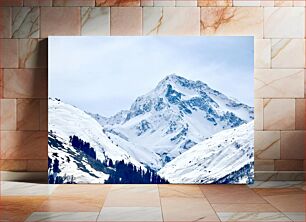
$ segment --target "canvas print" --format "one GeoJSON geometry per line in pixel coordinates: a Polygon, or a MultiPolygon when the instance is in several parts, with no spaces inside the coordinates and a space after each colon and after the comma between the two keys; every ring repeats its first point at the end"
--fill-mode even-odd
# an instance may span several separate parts
{"type": "Polygon", "coordinates": [[[48,39],[49,87],[48,112],[48,171],[49,183],[82,183],[133,184],[248,184],[254,181],[254,148],[253,41],[253,37],[60,37],[53,36],[48,39]]]}

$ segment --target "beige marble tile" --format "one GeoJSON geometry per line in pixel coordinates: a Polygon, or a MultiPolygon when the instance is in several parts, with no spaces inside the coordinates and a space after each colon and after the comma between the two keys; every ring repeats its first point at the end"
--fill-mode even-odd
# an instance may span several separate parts
{"type": "Polygon", "coordinates": [[[38,99],[17,99],[17,130],[39,130],[39,124],[40,104],[40,100],[38,99]]]}
{"type": "Polygon", "coordinates": [[[0,38],[11,38],[11,25],[12,15],[11,8],[9,7],[0,7],[0,38]]]}
{"type": "Polygon", "coordinates": [[[304,71],[304,98],[306,98],[306,68],[304,71]]]}
{"type": "Polygon", "coordinates": [[[293,221],[296,222],[301,221],[305,221],[305,212],[283,212],[285,215],[293,221]]]}
{"type": "Polygon", "coordinates": [[[47,156],[45,160],[31,160],[33,159],[27,160],[27,166],[26,170],[29,172],[48,172],[48,161],[47,156]]]}
{"type": "Polygon", "coordinates": [[[254,122],[254,126],[255,130],[263,130],[263,116],[264,118],[263,113],[263,99],[255,99],[254,102],[254,113],[255,117],[254,122]]]}
{"type": "Polygon", "coordinates": [[[219,221],[219,220],[213,209],[209,203],[205,198],[188,198],[172,197],[167,198],[161,198],[161,202],[163,214],[163,218],[165,222],[170,221],[197,221],[219,221]]]}
{"type": "Polygon", "coordinates": [[[275,160],[275,170],[278,171],[303,171],[304,169],[304,161],[302,160],[275,160]]]}
{"type": "Polygon", "coordinates": [[[271,40],[269,39],[255,39],[254,42],[254,67],[257,68],[271,68],[271,40]]]}
{"type": "Polygon", "coordinates": [[[0,68],[18,68],[18,40],[14,39],[0,39],[0,68]]]}
{"type": "Polygon", "coordinates": [[[264,37],[267,38],[304,38],[305,26],[305,9],[298,7],[265,7],[264,10],[264,37]]]}
{"type": "Polygon", "coordinates": [[[7,159],[45,159],[47,155],[47,132],[27,131],[1,131],[1,154],[2,158],[7,159]]]}
{"type": "Polygon", "coordinates": [[[145,7],[149,6],[153,6],[153,0],[141,0],[140,5],[141,3],[141,6],[145,7]]]}
{"type": "Polygon", "coordinates": [[[32,198],[38,196],[47,196],[51,194],[58,185],[54,184],[51,185],[47,184],[41,184],[25,182],[2,181],[1,182],[1,196],[25,196],[23,197],[30,196],[30,198],[32,198]]]}
{"type": "Polygon", "coordinates": [[[259,0],[233,0],[233,6],[236,7],[242,6],[247,7],[255,6],[258,7],[261,5],[261,1],[259,0]]]}
{"type": "Polygon", "coordinates": [[[159,190],[159,194],[161,198],[179,197],[192,198],[204,198],[204,196],[198,185],[183,185],[169,184],[171,185],[165,184],[161,184],[163,185],[158,185],[159,190]]]}
{"type": "Polygon", "coordinates": [[[103,207],[101,211],[97,220],[98,221],[129,221],[127,222],[134,221],[151,221],[149,222],[158,221],[163,222],[161,208],[159,207],[103,207]]]}
{"type": "Polygon", "coordinates": [[[111,35],[141,35],[142,33],[142,8],[140,7],[112,7],[111,10],[111,22],[110,20],[111,35]]]}
{"type": "Polygon", "coordinates": [[[108,7],[82,7],[81,10],[81,35],[110,35],[110,8],[108,7]]]}
{"type": "Polygon", "coordinates": [[[4,70],[0,68],[0,99],[4,98],[3,97],[3,80],[4,82],[3,76],[3,72],[4,70]]]}
{"type": "Polygon", "coordinates": [[[261,0],[261,6],[266,7],[273,7],[274,5],[274,0],[261,0]]]}
{"type": "Polygon", "coordinates": [[[97,218],[99,214],[99,212],[33,212],[26,220],[27,222],[30,221],[55,221],[53,222],[60,221],[82,221],[86,222],[87,221],[89,222],[96,221],[97,218]]]}
{"type": "Polygon", "coordinates": [[[233,203],[242,204],[251,204],[266,203],[266,201],[264,200],[256,193],[247,186],[245,185],[223,185],[218,184],[214,185],[200,185],[200,187],[205,196],[211,204],[235,204],[233,203]]]}
{"type": "Polygon", "coordinates": [[[104,205],[104,207],[158,207],[160,206],[160,202],[158,189],[157,185],[113,185],[109,193],[106,198],[104,205]]]}
{"type": "Polygon", "coordinates": [[[272,39],[272,67],[275,68],[304,68],[305,66],[305,40],[303,39],[272,39]]]}
{"type": "Polygon", "coordinates": [[[23,0],[1,0],[0,3],[0,7],[16,6],[22,6],[23,4],[23,0]]]}
{"type": "Polygon", "coordinates": [[[23,172],[27,170],[27,160],[15,160],[5,159],[1,159],[0,162],[0,170],[3,171],[10,171],[19,172],[23,172]]]}
{"type": "Polygon", "coordinates": [[[177,0],[153,0],[153,6],[156,7],[171,7],[175,6],[175,1],[177,0]]]}
{"type": "Polygon", "coordinates": [[[16,130],[16,100],[14,99],[1,99],[0,102],[0,120],[1,118],[0,125],[1,126],[0,129],[3,130],[16,130]]]}
{"type": "Polygon", "coordinates": [[[223,213],[218,213],[218,215],[222,222],[223,221],[263,221],[267,222],[270,221],[274,221],[278,222],[283,221],[289,222],[291,220],[283,214],[279,212],[237,212],[239,213],[233,212],[221,212],[223,213]]]}
{"type": "Polygon", "coordinates": [[[95,6],[95,0],[53,0],[53,6],[95,6]]]}
{"type": "Polygon", "coordinates": [[[47,41],[46,39],[42,40],[36,39],[20,39],[19,42],[19,68],[46,68],[47,66],[47,41]]]}
{"type": "Polygon", "coordinates": [[[297,188],[302,189],[304,185],[304,182],[302,181],[255,181],[254,184],[248,185],[251,189],[258,188],[297,188]]]}
{"type": "Polygon", "coordinates": [[[255,159],[280,159],[280,132],[278,131],[255,131],[254,138],[255,139],[254,144],[255,159]]]}
{"type": "Polygon", "coordinates": [[[198,6],[205,7],[211,6],[211,7],[215,6],[224,7],[231,6],[233,5],[233,1],[231,0],[198,0],[198,6]]]}
{"type": "Polygon", "coordinates": [[[3,97],[3,69],[0,69],[0,99],[4,98],[3,97]]]}
{"type": "MultiPolygon", "coordinates": [[[[268,187],[254,188],[253,190],[265,199],[267,197],[284,196],[282,195],[292,196],[298,194],[303,194],[304,192],[303,188],[301,187],[290,187],[292,186],[286,187],[282,187],[268,187]]],[[[288,181],[284,181],[284,183],[290,182],[288,181]]],[[[291,212],[290,210],[289,212],[291,212]]],[[[299,212],[298,210],[297,212],[299,212]]]]}
{"type": "Polygon", "coordinates": [[[270,204],[266,203],[262,203],[260,204],[212,204],[212,206],[216,212],[257,212],[277,212],[278,210],[270,204]]]}
{"type": "Polygon", "coordinates": [[[97,199],[97,200],[101,199],[105,200],[105,199],[109,192],[112,185],[104,184],[103,185],[99,184],[62,184],[57,187],[52,194],[52,197],[68,197],[66,198],[73,197],[86,198],[93,199],[97,199]]]}
{"type": "Polygon", "coordinates": [[[196,7],[163,7],[165,8],[159,7],[143,7],[143,34],[146,35],[200,35],[200,9],[196,7]]]}
{"type": "Polygon", "coordinates": [[[255,97],[258,98],[303,98],[304,94],[304,82],[303,84],[304,76],[304,69],[255,69],[254,75],[255,79],[254,86],[255,84],[255,97]]]}
{"type": "Polygon", "coordinates": [[[39,119],[40,117],[39,122],[39,126],[40,130],[48,130],[48,100],[46,99],[41,99],[40,102],[40,106],[39,113],[40,111],[39,119]]]}
{"type": "Polygon", "coordinates": [[[297,159],[304,159],[304,155],[305,143],[304,138],[305,140],[305,131],[281,131],[281,159],[292,159],[290,160],[297,159]]]}
{"type": "Polygon", "coordinates": [[[306,125],[305,118],[305,103],[306,103],[305,99],[296,99],[295,102],[295,129],[298,130],[304,130],[305,128],[305,123],[306,125]]]}
{"type": "Polygon", "coordinates": [[[39,14],[39,8],[37,7],[13,7],[12,12],[12,37],[15,38],[38,38],[39,36],[39,20],[40,22],[39,14]]]}
{"type": "Polygon", "coordinates": [[[52,0],[23,0],[24,4],[24,6],[52,6],[52,0]]]}
{"type": "Polygon", "coordinates": [[[302,189],[286,188],[274,188],[270,189],[259,189],[255,191],[258,193],[267,201],[282,212],[303,212],[305,209],[305,191],[301,190],[302,189]]]}
{"type": "Polygon", "coordinates": [[[252,35],[260,39],[263,35],[263,9],[259,7],[201,7],[201,34],[204,35],[252,35]]]}
{"type": "Polygon", "coordinates": [[[197,0],[176,0],[175,4],[176,6],[189,7],[196,7],[197,5],[197,0]]]}
{"type": "Polygon", "coordinates": [[[80,8],[78,7],[42,7],[41,10],[41,38],[46,38],[50,35],[80,35],[80,22],[81,24],[80,15],[80,8]]]}
{"type": "Polygon", "coordinates": [[[3,75],[4,83],[3,92],[5,98],[47,98],[47,83],[48,85],[47,76],[47,69],[5,69],[3,75]]]}
{"type": "Polygon", "coordinates": [[[293,99],[264,99],[264,130],[287,130],[294,129],[295,127],[295,100],[293,99]]]}
{"type": "Polygon", "coordinates": [[[140,6],[140,1],[142,0],[96,0],[96,6],[111,6],[115,7],[113,6],[119,7],[117,6],[127,7],[140,6]]]}
{"type": "Polygon", "coordinates": [[[0,219],[2,221],[17,221],[15,222],[25,221],[28,216],[34,211],[36,210],[41,203],[47,197],[34,197],[36,198],[30,197],[22,197],[24,196],[16,197],[5,197],[1,196],[0,203],[0,212],[1,210],[0,219]]]}
{"type": "Polygon", "coordinates": [[[293,6],[293,0],[274,0],[274,6],[277,7],[289,7],[293,6]]]}
{"type": "Polygon", "coordinates": [[[103,198],[97,199],[99,198],[93,199],[89,198],[86,196],[68,196],[62,197],[56,196],[50,196],[46,201],[45,200],[37,211],[40,212],[96,212],[100,211],[102,207],[104,202],[103,198]]]}
{"type": "Polygon", "coordinates": [[[274,169],[274,160],[259,160],[255,158],[254,167],[255,171],[273,171],[274,169]]]}
{"type": "Polygon", "coordinates": [[[293,0],[293,6],[298,7],[305,7],[306,6],[306,2],[303,0],[293,0]]]}
{"type": "Polygon", "coordinates": [[[255,176],[255,181],[303,181],[304,179],[304,173],[301,171],[259,171],[254,174],[255,176]]]}

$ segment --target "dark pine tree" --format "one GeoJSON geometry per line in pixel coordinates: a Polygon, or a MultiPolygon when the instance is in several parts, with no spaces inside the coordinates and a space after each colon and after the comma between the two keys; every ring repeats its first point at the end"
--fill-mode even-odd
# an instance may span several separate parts
{"type": "Polygon", "coordinates": [[[69,137],[70,138],[70,142],[72,146],[76,149],[80,151],[82,151],[87,155],[93,158],[94,159],[96,159],[96,154],[95,150],[91,147],[90,148],[90,143],[86,142],[74,135],[69,137]]]}
{"type": "MultiPolygon", "coordinates": [[[[141,184],[160,183],[168,183],[168,182],[153,171],[149,169],[143,170],[141,168],[137,169],[137,167],[130,163],[126,163],[122,160],[120,161],[116,161],[113,167],[115,170],[110,174],[109,178],[104,182],[110,184],[114,183],[127,184],[141,184]]],[[[110,162],[109,160],[109,164],[110,166],[110,162]]]]}
{"type": "Polygon", "coordinates": [[[53,166],[53,172],[55,173],[59,173],[60,172],[59,165],[59,160],[56,158],[55,158],[53,166]]]}
{"type": "Polygon", "coordinates": [[[114,167],[113,162],[110,158],[109,161],[108,166],[112,168],[114,167]]]}
{"type": "Polygon", "coordinates": [[[48,183],[50,184],[54,184],[54,176],[52,174],[48,176],[48,183]]]}
{"type": "Polygon", "coordinates": [[[55,183],[58,184],[63,184],[64,181],[62,177],[61,176],[57,176],[55,180],[55,183]]]}
{"type": "MultiPolygon", "coordinates": [[[[113,168],[108,179],[104,183],[114,184],[118,183],[119,184],[135,184],[140,183],[144,184],[157,183],[167,183],[169,182],[162,178],[154,171],[149,169],[144,170],[140,168],[139,169],[131,163],[125,163],[123,160],[114,162],[110,159],[106,159],[103,163],[104,166],[111,168],[113,168]]],[[[74,135],[69,137],[71,145],[77,150],[84,152],[84,153],[97,161],[96,157],[96,153],[94,149],[90,147],[90,143],[86,142],[74,135]]]]}
{"type": "Polygon", "coordinates": [[[48,155],[48,169],[50,169],[52,165],[52,160],[48,155]]]}

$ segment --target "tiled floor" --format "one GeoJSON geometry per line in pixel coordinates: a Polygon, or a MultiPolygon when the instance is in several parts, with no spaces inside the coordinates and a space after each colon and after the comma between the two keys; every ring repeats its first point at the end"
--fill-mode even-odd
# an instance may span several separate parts
{"type": "Polygon", "coordinates": [[[252,186],[242,185],[98,185],[94,184],[88,185],[54,185],[8,182],[1,182],[0,217],[0,221],[110,221],[158,221],[177,222],[182,221],[186,222],[197,221],[294,221],[305,221],[305,188],[302,182],[258,182],[252,186]]]}

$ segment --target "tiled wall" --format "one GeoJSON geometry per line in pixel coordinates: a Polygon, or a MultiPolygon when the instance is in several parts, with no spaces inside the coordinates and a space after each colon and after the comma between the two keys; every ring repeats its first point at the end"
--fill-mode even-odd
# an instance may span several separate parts
{"type": "Polygon", "coordinates": [[[1,132],[1,170],[16,171],[47,171],[47,43],[46,39],[48,35],[231,35],[255,35],[255,40],[255,163],[256,179],[301,179],[304,164],[305,108],[305,0],[158,0],[0,0],[0,78],[1,132]]]}

